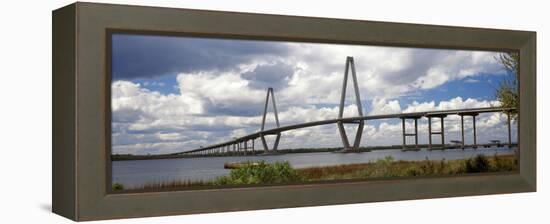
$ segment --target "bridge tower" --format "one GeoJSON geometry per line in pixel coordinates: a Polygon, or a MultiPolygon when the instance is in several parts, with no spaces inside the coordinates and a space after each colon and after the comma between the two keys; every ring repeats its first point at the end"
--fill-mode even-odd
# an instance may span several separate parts
{"type": "Polygon", "coordinates": [[[273,88],[269,87],[267,91],[267,94],[265,103],[264,110],[261,127],[261,131],[260,138],[262,142],[264,149],[264,153],[271,153],[275,153],[278,147],[279,141],[281,136],[281,132],[271,133],[263,133],[263,132],[265,128],[265,124],[268,106],[270,98],[271,98],[274,116],[275,116],[275,120],[277,128],[281,127],[280,126],[276,104],[275,99],[273,88]],[[265,138],[266,135],[274,135],[276,136],[274,144],[272,148],[271,152],[270,151],[265,138]]]}
{"type": "MultiPolygon", "coordinates": [[[[358,150],[360,143],[364,126],[364,120],[357,120],[346,122],[338,121],[337,124],[344,148],[342,151],[344,152],[354,150],[358,150]],[[349,123],[358,124],[357,130],[354,141],[353,146],[351,146],[344,127],[344,123],[349,123]]],[[[351,66],[351,72],[354,90],[355,94],[356,104],[358,112],[358,116],[363,117],[362,106],[360,97],[358,84],[353,57],[347,56],[346,61],[345,70],[341,95],[338,118],[340,119],[343,118],[344,109],[349,69],[351,66]]]]}

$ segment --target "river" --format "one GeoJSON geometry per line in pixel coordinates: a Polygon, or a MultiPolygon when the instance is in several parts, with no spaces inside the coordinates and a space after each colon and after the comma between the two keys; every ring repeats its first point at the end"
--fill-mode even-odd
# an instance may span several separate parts
{"type": "Polygon", "coordinates": [[[329,152],[317,153],[296,153],[276,155],[268,155],[220,157],[205,157],[151,160],[113,161],[112,166],[112,183],[120,183],[128,187],[136,187],[144,184],[148,182],[157,182],[177,180],[212,180],[220,176],[229,174],[229,170],[224,169],[224,163],[228,162],[251,161],[263,160],[269,163],[280,161],[287,161],[295,168],[322,166],[344,164],[364,163],[381,159],[387,156],[392,156],[395,160],[416,161],[428,159],[431,160],[439,160],[443,159],[450,160],[469,158],[479,154],[490,156],[495,154],[502,155],[514,154],[514,148],[510,149],[506,147],[502,148],[478,149],[479,150],[470,149],[448,149],[443,151],[439,150],[429,151],[425,149],[418,151],[384,150],[378,150],[369,152],[357,153],[333,153],[329,152]]]}

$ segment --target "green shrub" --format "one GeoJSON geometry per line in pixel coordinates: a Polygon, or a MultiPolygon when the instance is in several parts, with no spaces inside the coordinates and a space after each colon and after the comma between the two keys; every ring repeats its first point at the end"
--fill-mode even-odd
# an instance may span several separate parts
{"type": "Polygon", "coordinates": [[[297,172],[292,168],[288,162],[278,162],[273,164],[269,164],[264,161],[261,161],[256,163],[246,162],[243,166],[236,169],[231,170],[229,176],[219,177],[214,183],[218,185],[237,184],[261,184],[280,183],[284,183],[300,181],[301,179],[297,172]]]}
{"type": "Polygon", "coordinates": [[[469,173],[487,172],[490,168],[490,162],[484,155],[480,154],[474,158],[470,158],[466,160],[465,161],[466,172],[469,173]]]}
{"type": "Polygon", "coordinates": [[[124,185],[119,183],[114,183],[112,187],[114,191],[115,190],[124,190],[124,185]]]}

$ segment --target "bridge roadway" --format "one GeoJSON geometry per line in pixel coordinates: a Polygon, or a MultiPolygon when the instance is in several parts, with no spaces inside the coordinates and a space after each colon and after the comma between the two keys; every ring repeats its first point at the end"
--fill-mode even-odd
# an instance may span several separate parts
{"type": "Polygon", "coordinates": [[[308,122],[278,127],[278,128],[269,129],[244,136],[228,141],[192,150],[176,154],[190,154],[223,147],[228,147],[232,145],[239,144],[243,142],[247,142],[249,140],[253,140],[262,136],[279,134],[286,131],[323,125],[334,124],[339,122],[346,123],[357,123],[361,121],[383,119],[387,119],[398,118],[403,119],[403,124],[405,119],[415,119],[415,131],[416,129],[416,119],[424,117],[444,117],[448,115],[459,115],[463,116],[467,115],[471,115],[475,116],[481,113],[502,112],[507,112],[515,110],[515,108],[485,107],[487,108],[480,108],[462,109],[452,110],[434,111],[420,112],[404,113],[392,114],[376,115],[340,118],[318,121],[308,122]]]}

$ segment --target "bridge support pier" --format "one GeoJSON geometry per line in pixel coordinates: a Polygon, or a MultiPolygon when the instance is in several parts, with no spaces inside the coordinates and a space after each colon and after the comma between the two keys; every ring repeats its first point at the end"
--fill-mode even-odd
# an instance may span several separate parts
{"type": "Polygon", "coordinates": [[[245,157],[247,155],[248,143],[247,145],[248,141],[249,140],[245,140],[244,143],[244,153],[245,157]]]}
{"type": "Polygon", "coordinates": [[[351,145],[350,144],[346,131],[344,127],[344,122],[337,122],[337,124],[340,136],[343,144],[343,148],[342,152],[357,151],[358,151],[360,144],[364,127],[364,121],[360,120],[362,121],[352,122],[347,122],[354,124],[359,124],[358,125],[355,137],[353,144],[353,146],[351,145]]]}
{"type": "Polygon", "coordinates": [[[252,154],[255,155],[255,139],[252,139],[252,154]]]}
{"type": "Polygon", "coordinates": [[[506,113],[507,117],[507,121],[508,135],[508,148],[511,148],[512,147],[511,130],[511,117],[510,112],[508,112],[506,113]]]}
{"type": "Polygon", "coordinates": [[[477,147],[477,140],[476,125],[476,115],[474,115],[473,117],[472,115],[473,127],[473,138],[474,146],[473,146],[475,150],[477,147]]]}
{"type": "Polygon", "coordinates": [[[411,150],[416,151],[420,150],[418,146],[418,120],[423,116],[408,116],[404,117],[401,117],[402,123],[402,136],[403,140],[402,147],[402,151],[407,151],[411,150]],[[407,133],[406,130],[406,119],[410,119],[414,120],[414,132],[412,133],[407,133]],[[413,148],[412,149],[407,146],[406,139],[409,136],[414,136],[415,138],[415,144],[413,148]]]}
{"type": "Polygon", "coordinates": [[[458,113],[458,114],[461,118],[461,131],[462,149],[466,148],[465,147],[464,132],[464,116],[470,116],[472,117],[473,129],[473,146],[471,146],[475,149],[477,149],[478,145],[477,144],[476,122],[476,116],[480,114],[478,113],[473,113],[469,112],[471,113],[458,113]]]}
{"type": "Polygon", "coordinates": [[[445,135],[444,122],[444,118],[448,115],[442,114],[433,114],[425,116],[428,118],[428,134],[429,132],[428,139],[429,141],[428,150],[433,150],[433,145],[432,136],[435,135],[440,135],[441,137],[441,149],[444,150],[445,148],[445,135]],[[432,128],[432,118],[439,118],[440,120],[440,131],[438,132],[434,132],[432,128]]]}
{"type": "Polygon", "coordinates": [[[281,135],[282,134],[279,133],[275,134],[270,134],[276,136],[275,141],[271,150],[270,151],[265,138],[265,135],[260,135],[261,140],[264,148],[264,154],[270,154],[277,153],[277,150],[281,135]]]}

